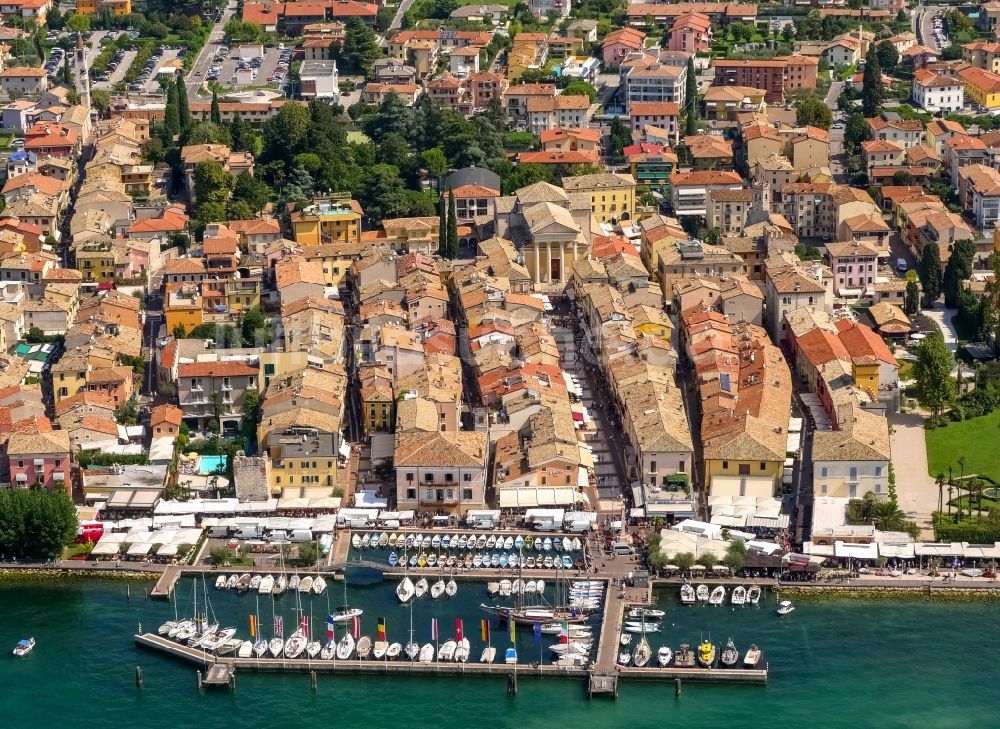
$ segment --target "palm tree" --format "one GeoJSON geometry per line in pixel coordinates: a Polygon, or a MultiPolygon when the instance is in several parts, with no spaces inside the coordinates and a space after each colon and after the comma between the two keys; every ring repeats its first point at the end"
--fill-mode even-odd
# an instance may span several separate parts
{"type": "Polygon", "coordinates": [[[945,477],[943,473],[938,473],[935,479],[935,482],[939,490],[938,510],[939,518],[944,509],[943,500],[943,490],[945,482],[945,477]]]}
{"type": "Polygon", "coordinates": [[[905,513],[895,505],[890,502],[878,502],[873,509],[871,515],[871,521],[876,528],[882,531],[901,531],[905,528],[905,513]]]}
{"type": "Polygon", "coordinates": [[[981,524],[982,506],[981,502],[984,488],[982,480],[973,477],[968,484],[969,502],[969,513],[971,517],[971,500],[974,494],[975,495],[977,507],[977,522],[981,524]]]}

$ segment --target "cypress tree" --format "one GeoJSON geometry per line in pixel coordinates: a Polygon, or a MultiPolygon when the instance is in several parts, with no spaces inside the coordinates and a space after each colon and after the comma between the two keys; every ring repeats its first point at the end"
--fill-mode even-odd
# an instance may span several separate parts
{"type": "Polygon", "coordinates": [[[179,133],[180,131],[180,119],[178,110],[177,93],[177,88],[173,85],[169,85],[167,89],[167,98],[165,110],[164,125],[172,142],[179,133]]]}
{"type": "Polygon", "coordinates": [[[451,259],[457,258],[459,245],[457,227],[457,221],[456,204],[453,194],[449,191],[449,214],[447,228],[447,257],[451,259]]]}
{"type": "Polygon", "coordinates": [[[178,114],[180,129],[185,130],[189,129],[192,124],[188,98],[183,76],[178,73],[175,83],[178,114]]]}
{"type": "Polygon", "coordinates": [[[210,114],[210,122],[217,124],[222,124],[221,114],[217,92],[213,90],[210,114]]]}
{"type": "Polygon", "coordinates": [[[445,199],[443,193],[439,198],[439,246],[438,253],[443,258],[447,258],[447,210],[445,206],[445,199]]]}

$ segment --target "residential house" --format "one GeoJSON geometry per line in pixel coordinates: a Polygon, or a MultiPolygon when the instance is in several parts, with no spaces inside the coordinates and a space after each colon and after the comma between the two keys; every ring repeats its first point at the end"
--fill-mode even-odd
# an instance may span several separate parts
{"type": "Polygon", "coordinates": [[[676,17],[670,28],[670,35],[668,46],[669,50],[693,53],[701,53],[710,50],[713,36],[709,16],[699,12],[688,12],[676,17]]]}
{"type": "Polygon", "coordinates": [[[913,78],[913,99],[922,108],[932,113],[943,112],[958,112],[963,108],[965,101],[963,80],[958,77],[925,69],[915,71],[913,78]]]}
{"type": "Polygon", "coordinates": [[[184,420],[193,430],[202,431],[210,428],[213,422],[223,432],[234,432],[239,428],[243,413],[244,397],[249,390],[258,390],[259,367],[254,363],[233,360],[229,361],[203,361],[178,364],[177,395],[184,420]]]}
{"type": "Polygon", "coordinates": [[[21,488],[38,484],[50,490],[57,488],[70,490],[69,472],[71,468],[69,435],[65,430],[53,430],[47,418],[37,418],[31,427],[11,432],[7,440],[5,459],[10,483],[21,488]]]}
{"type": "Polygon", "coordinates": [[[603,62],[605,67],[618,67],[621,63],[630,53],[643,50],[645,46],[646,33],[628,27],[616,29],[604,37],[601,48],[603,62]]]}
{"type": "Polygon", "coordinates": [[[480,509],[485,506],[486,468],[489,450],[487,434],[483,432],[450,431],[440,432],[405,431],[396,433],[393,459],[396,475],[396,503],[400,509],[433,509],[460,515],[471,509],[480,509]]]}

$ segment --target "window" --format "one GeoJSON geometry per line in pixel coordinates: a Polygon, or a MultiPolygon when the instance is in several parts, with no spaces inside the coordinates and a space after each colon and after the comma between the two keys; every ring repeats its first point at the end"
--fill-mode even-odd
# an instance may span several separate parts
{"type": "Polygon", "coordinates": [[[433,475],[429,473],[425,475],[425,482],[433,482],[433,475]]]}
{"type": "Polygon", "coordinates": [[[61,466],[61,459],[55,459],[54,463],[54,467],[56,468],[60,468],[61,466]]]}
{"type": "Polygon", "coordinates": [[[728,469],[729,465],[729,462],[726,460],[725,459],[722,463],[722,468],[724,469],[728,469]]]}
{"type": "Polygon", "coordinates": [[[828,468],[824,466],[825,467],[821,467],[821,477],[826,478],[828,475],[828,468]]]}
{"type": "Polygon", "coordinates": [[[762,471],[766,470],[766,463],[764,462],[760,462],[760,470],[762,471]]]}
{"type": "Polygon", "coordinates": [[[464,475],[463,473],[463,481],[466,482],[471,482],[473,476],[469,473],[465,473],[464,475]]]}
{"type": "Polygon", "coordinates": [[[416,495],[416,488],[406,488],[406,498],[409,500],[416,500],[417,496],[416,495]]]}
{"type": "Polygon", "coordinates": [[[445,482],[450,484],[453,480],[453,474],[449,473],[445,474],[445,482]]]}
{"type": "MultiPolygon", "coordinates": [[[[882,467],[880,466],[875,466],[875,476],[881,476],[882,472],[882,467]]],[[[58,466],[58,461],[57,464],[58,466]]]]}
{"type": "Polygon", "coordinates": [[[650,473],[654,473],[653,474],[657,473],[657,466],[656,461],[651,461],[650,464],[650,473]]]}
{"type": "Polygon", "coordinates": [[[18,460],[17,462],[18,468],[23,468],[24,466],[24,461],[22,460],[18,460]]]}
{"type": "Polygon", "coordinates": [[[465,500],[471,500],[473,497],[473,491],[469,488],[465,488],[462,492],[462,498],[465,500]]]}

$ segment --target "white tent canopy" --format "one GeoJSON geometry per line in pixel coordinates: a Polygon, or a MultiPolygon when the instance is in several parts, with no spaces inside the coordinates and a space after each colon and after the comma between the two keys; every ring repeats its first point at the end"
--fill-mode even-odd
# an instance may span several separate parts
{"type": "Polygon", "coordinates": [[[499,488],[500,508],[527,508],[543,506],[570,505],[576,504],[576,493],[573,488],[545,487],[535,488],[529,487],[499,488]]]}
{"type": "Polygon", "coordinates": [[[841,558],[850,558],[870,560],[874,560],[878,558],[879,551],[877,543],[863,544],[846,543],[841,541],[834,542],[834,552],[836,557],[841,558]]]}

